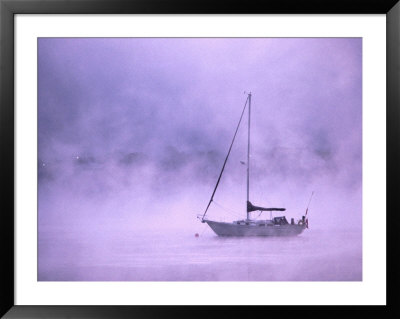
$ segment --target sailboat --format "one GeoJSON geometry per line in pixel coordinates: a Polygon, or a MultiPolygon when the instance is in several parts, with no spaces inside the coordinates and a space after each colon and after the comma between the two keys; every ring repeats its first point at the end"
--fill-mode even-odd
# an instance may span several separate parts
{"type": "Polygon", "coordinates": [[[294,236],[303,232],[308,226],[308,218],[307,220],[308,206],[304,216],[296,222],[292,218],[290,224],[287,220],[285,216],[281,216],[272,218],[272,212],[277,211],[279,212],[287,210],[284,208],[267,208],[253,205],[250,201],[249,195],[250,177],[250,130],[251,108],[251,102],[252,94],[248,93],[238,125],[237,125],[235,133],[216,184],[208,204],[203,215],[198,216],[202,223],[207,223],[210,228],[219,236],[240,236],[244,237],[251,236],[294,236]],[[206,218],[207,212],[213,200],[227,162],[246,108],[248,109],[248,126],[247,161],[247,190],[246,213],[246,218],[241,220],[237,220],[230,223],[210,220],[206,218]],[[250,213],[254,211],[267,211],[271,212],[271,218],[263,220],[255,219],[251,219],[250,213]]]}

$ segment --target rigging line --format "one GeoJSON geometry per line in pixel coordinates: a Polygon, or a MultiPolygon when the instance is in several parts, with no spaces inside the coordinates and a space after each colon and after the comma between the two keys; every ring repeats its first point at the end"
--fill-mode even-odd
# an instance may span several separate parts
{"type": "Polygon", "coordinates": [[[233,210],[227,208],[218,203],[219,202],[214,201],[215,204],[224,210],[237,216],[242,216],[239,213],[233,210]]]}
{"type": "Polygon", "coordinates": [[[305,216],[307,216],[309,206],[311,202],[312,197],[313,197],[314,192],[313,190],[309,200],[306,210],[306,212],[305,216]]]}
{"type": "Polygon", "coordinates": [[[309,200],[307,207],[308,209],[309,206],[314,193],[314,192],[313,190],[309,200]]]}
{"type": "Polygon", "coordinates": [[[210,200],[203,215],[202,220],[204,220],[204,218],[212,201],[215,194],[217,188],[219,184],[220,180],[229,156],[235,139],[241,122],[248,102],[249,100],[249,96],[248,96],[245,102],[241,116],[235,132],[229,149],[228,153],[226,157],[221,171],[215,187],[214,189],[210,200]]]}

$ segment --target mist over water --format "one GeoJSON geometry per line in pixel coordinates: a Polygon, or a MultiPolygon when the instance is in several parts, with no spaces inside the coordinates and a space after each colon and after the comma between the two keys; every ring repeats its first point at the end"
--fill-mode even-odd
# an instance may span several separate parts
{"type": "MultiPolygon", "coordinates": [[[[308,214],[310,227],[298,236],[292,237],[233,238],[219,237],[205,224],[196,219],[196,214],[201,213],[205,206],[206,198],[196,197],[196,189],[188,191],[187,198],[181,193],[172,196],[171,202],[161,200],[153,203],[149,201],[122,197],[91,200],[76,198],[64,201],[56,200],[44,210],[52,217],[39,223],[39,265],[38,280],[49,281],[315,281],[355,281],[362,280],[362,233],[360,227],[343,219],[335,222],[332,216],[345,209],[335,205],[330,209],[321,204],[317,192],[308,214]]],[[[214,205],[208,218],[230,222],[246,215],[243,207],[241,216],[214,205]]],[[[304,211],[285,211],[286,218],[300,218],[304,211]]],[[[252,213],[255,218],[259,213],[252,213]]],[[[244,203],[244,192],[241,197],[244,203]]],[[[270,218],[268,213],[264,218],[270,218]]]]}
{"type": "Polygon", "coordinates": [[[250,238],[218,237],[207,228],[197,239],[187,231],[171,234],[156,231],[145,234],[138,234],[133,231],[97,227],[88,231],[84,229],[72,231],[67,229],[43,231],[40,238],[39,271],[39,280],[62,281],[333,281],[349,281],[362,280],[361,236],[359,232],[349,230],[325,231],[320,229],[308,230],[296,237],[277,238],[271,237],[266,238],[254,237],[250,238]]]}
{"type": "MultiPolygon", "coordinates": [[[[38,196],[38,280],[55,281],[319,281],[362,280],[362,97],[361,38],[260,39],[40,39],[39,43],[38,196]],[[218,177],[246,98],[245,91],[252,91],[252,126],[250,180],[250,200],[254,205],[286,208],[284,216],[298,220],[304,215],[311,193],[315,192],[308,214],[310,228],[297,237],[281,238],[219,238],[195,217],[203,214],[218,177]]],[[[247,122],[244,118],[221,181],[207,215],[208,219],[230,221],[246,218],[246,172],[247,122]]],[[[254,212],[252,217],[269,218],[269,212],[254,212]]]]}

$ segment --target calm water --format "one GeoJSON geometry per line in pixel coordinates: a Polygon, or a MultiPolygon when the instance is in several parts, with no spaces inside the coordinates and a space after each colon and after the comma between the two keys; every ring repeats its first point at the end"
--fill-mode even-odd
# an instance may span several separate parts
{"type": "Polygon", "coordinates": [[[100,227],[95,231],[65,229],[59,230],[41,227],[39,231],[39,264],[38,279],[44,281],[357,281],[362,280],[362,240],[360,231],[343,231],[309,229],[299,236],[287,238],[220,238],[204,227],[200,232],[200,237],[196,238],[193,232],[172,232],[150,231],[146,234],[125,230],[118,231],[100,227]]]}

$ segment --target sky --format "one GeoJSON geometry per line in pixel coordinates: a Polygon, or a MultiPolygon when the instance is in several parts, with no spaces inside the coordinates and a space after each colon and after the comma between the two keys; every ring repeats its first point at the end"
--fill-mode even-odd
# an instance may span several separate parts
{"type": "MultiPolygon", "coordinates": [[[[120,227],[135,227],[142,220],[141,228],[186,229],[194,230],[201,225],[196,219],[206,208],[226,156],[248,92],[252,92],[250,184],[250,200],[257,206],[286,207],[286,217],[301,218],[314,191],[309,213],[309,225],[321,229],[344,227],[362,229],[362,38],[39,38],[38,43],[38,180],[39,224],[43,226],[83,225],[91,226],[103,223],[120,227]]],[[[247,160],[247,117],[246,113],[211,208],[207,214],[210,219],[232,220],[245,217],[246,185],[246,167],[239,162],[247,160]]]]}

